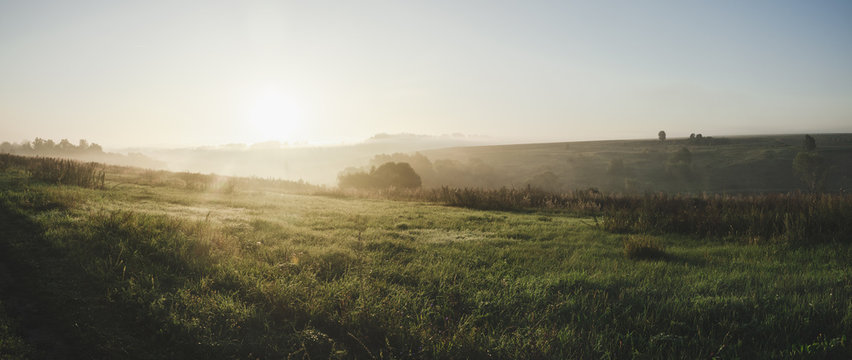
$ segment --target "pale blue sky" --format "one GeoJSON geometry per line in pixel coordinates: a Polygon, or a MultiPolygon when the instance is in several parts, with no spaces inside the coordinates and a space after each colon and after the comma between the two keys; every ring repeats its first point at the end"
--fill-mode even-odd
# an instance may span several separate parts
{"type": "Polygon", "coordinates": [[[654,137],[661,128],[671,136],[806,132],[852,132],[852,2],[848,1],[423,1],[139,1],[0,1],[0,140],[18,141],[35,137],[87,139],[110,146],[195,145],[271,140],[321,142],[356,141],[380,132],[438,134],[459,132],[520,141],[654,137]]]}

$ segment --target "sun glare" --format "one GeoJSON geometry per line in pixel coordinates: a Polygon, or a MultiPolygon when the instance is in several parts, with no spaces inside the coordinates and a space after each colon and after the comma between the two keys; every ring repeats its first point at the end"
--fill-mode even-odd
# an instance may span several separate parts
{"type": "Polygon", "coordinates": [[[299,139],[300,123],[300,112],[290,97],[280,91],[271,89],[261,92],[250,99],[247,108],[247,128],[248,136],[254,141],[280,140],[285,141],[293,141],[299,139]]]}

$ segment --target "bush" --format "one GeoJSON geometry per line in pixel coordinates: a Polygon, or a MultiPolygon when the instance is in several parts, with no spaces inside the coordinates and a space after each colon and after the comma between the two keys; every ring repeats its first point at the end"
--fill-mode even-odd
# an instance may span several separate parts
{"type": "Polygon", "coordinates": [[[373,169],[369,173],[361,172],[357,172],[339,175],[339,187],[344,188],[369,189],[383,189],[394,188],[413,189],[421,187],[421,181],[420,177],[411,167],[408,163],[403,162],[397,163],[393,162],[389,162],[373,169]]]}

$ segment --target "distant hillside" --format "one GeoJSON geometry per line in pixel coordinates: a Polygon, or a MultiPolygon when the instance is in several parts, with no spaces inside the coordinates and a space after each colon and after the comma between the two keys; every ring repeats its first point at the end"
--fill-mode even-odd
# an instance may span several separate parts
{"type": "Polygon", "coordinates": [[[166,163],[168,170],[213,173],[224,175],[269,177],[294,180],[301,179],[317,184],[336,185],[339,171],[349,166],[366,164],[370,159],[379,154],[401,152],[406,153],[441,148],[487,144],[490,139],[460,134],[437,136],[410,134],[378,134],[363,142],[355,144],[328,146],[290,146],[274,141],[251,145],[233,144],[217,147],[188,148],[180,149],[133,149],[166,163]]]}
{"type": "MultiPolygon", "coordinates": [[[[410,160],[416,171],[424,177],[424,186],[438,186],[443,185],[488,187],[533,185],[557,191],[584,188],[596,188],[606,191],[642,192],[649,191],[694,192],[760,192],[805,190],[806,186],[792,171],[793,158],[802,150],[803,135],[766,135],[702,139],[632,140],[461,147],[422,151],[419,158],[410,154],[399,154],[374,158],[374,164],[385,160],[400,161],[410,160]],[[689,159],[680,159],[684,154],[685,149],[689,159]]],[[[829,170],[824,189],[828,191],[838,191],[852,187],[852,134],[814,134],[818,153],[825,158],[829,170]]]]}

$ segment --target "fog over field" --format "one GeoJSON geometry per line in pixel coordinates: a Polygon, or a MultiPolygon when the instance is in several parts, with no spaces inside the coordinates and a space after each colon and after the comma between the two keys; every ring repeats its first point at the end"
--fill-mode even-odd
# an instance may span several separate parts
{"type": "Polygon", "coordinates": [[[0,359],[733,359],[852,359],[852,0],[683,0],[513,1],[467,0],[345,1],[233,0],[1,0],[0,5],[0,359]]]}
{"type": "Polygon", "coordinates": [[[380,154],[407,153],[439,148],[502,143],[497,140],[479,137],[470,137],[460,134],[445,136],[430,136],[407,134],[388,135],[380,134],[361,142],[350,144],[326,145],[292,145],[279,143],[274,141],[249,145],[229,145],[194,148],[170,149],[143,149],[117,150],[143,153],[166,164],[166,169],[177,171],[188,171],[229,175],[267,177],[295,180],[301,179],[315,184],[336,185],[338,173],[348,167],[367,165],[373,157],[380,154]]]}

